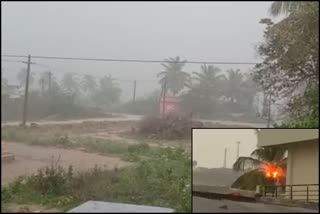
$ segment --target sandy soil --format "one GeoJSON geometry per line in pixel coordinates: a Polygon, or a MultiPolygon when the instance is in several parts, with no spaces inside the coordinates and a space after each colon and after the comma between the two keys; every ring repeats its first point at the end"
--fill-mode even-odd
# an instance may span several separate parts
{"type": "Polygon", "coordinates": [[[44,167],[56,162],[59,159],[60,166],[67,167],[71,164],[76,172],[77,171],[86,170],[92,168],[97,165],[105,169],[112,169],[116,167],[118,168],[125,167],[131,164],[123,161],[118,158],[103,156],[97,154],[82,152],[84,151],[66,149],[51,147],[47,147],[31,145],[27,145],[20,143],[2,142],[5,149],[15,155],[15,160],[11,162],[7,163],[1,163],[2,169],[2,174],[1,179],[3,184],[11,181],[15,178],[22,175],[29,175],[35,173],[39,168],[44,167]]]}
{"type": "Polygon", "coordinates": [[[24,205],[18,204],[9,204],[5,211],[6,212],[10,212],[27,213],[31,213],[29,212],[38,213],[57,213],[62,212],[61,210],[53,208],[49,209],[45,207],[38,205],[32,205],[28,204],[24,205]]]}

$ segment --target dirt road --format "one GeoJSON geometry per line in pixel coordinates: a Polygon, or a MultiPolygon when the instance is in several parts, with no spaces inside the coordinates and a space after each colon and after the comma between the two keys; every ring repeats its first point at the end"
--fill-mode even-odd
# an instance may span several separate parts
{"type": "MultiPolygon", "coordinates": [[[[140,115],[135,115],[123,114],[122,117],[106,118],[91,118],[75,120],[54,121],[34,121],[36,123],[40,125],[53,124],[64,124],[81,123],[87,121],[99,122],[104,121],[136,121],[140,120],[144,117],[140,115]]],[[[235,121],[215,120],[209,120],[199,119],[196,121],[200,121],[205,123],[207,122],[212,123],[216,123],[224,125],[233,126],[244,126],[250,128],[266,128],[266,124],[252,123],[243,122],[235,121]]],[[[22,122],[6,122],[1,124],[1,126],[10,125],[18,125],[22,122]]],[[[32,123],[33,121],[27,123],[28,124],[32,123]]]]}
{"type": "Polygon", "coordinates": [[[15,156],[15,160],[11,162],[7,163],[1,163],[2,169],[2,178],[1,176],[2,183],[6,183],[11,181],[15,178],[21,175],[29,175],[36,172],[40,168],[49,165],[54,161],[56,162],[60,155],[60,159],[59,163],[64,167],[68,167],[69,165],[73,165],[75,171],[86,170],[90,168],[93,168],[96,164],[102,168],[107,169],[119,168],[124,167],[131,164],[123,161],[118,158],[102,156],[97,154],[92,153],[88,153],[81,151],[77,150],[63,149],[51,147],[47,147],[31,145],[27,145],[20,143],[14,143],[2,142],[7,150],[12,152],[15,156]]]}
{"type": "MultiPolygon", "coordinates": [[[[69,120],[53,121],[41,120],[37,121],[33,121],[27,122],[27,125],[29,125],[32,123],[36,123],[40,125],[60,124],[70,124],[81,123],[87,121],[97,122],[108,121],[136,121],[141,119],[142,117],[138,115],[126,115],[126,117],[122,117],[106,118],[89,118],[83,119],[69,120]]],[[[6,125],[18,125],[22,122],[3,122],[5,123],[1,123],[1,125],[2,127],[6,125]]]]}

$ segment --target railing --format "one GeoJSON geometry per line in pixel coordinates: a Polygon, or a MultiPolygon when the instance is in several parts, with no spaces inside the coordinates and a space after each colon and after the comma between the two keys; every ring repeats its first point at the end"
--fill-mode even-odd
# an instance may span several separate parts
{"type": "Polygon", "coordinates": [[[266,197],[266,196],[270,196],[268,193],[271,193],[271,196],[276,198],[283,198],[293,200],[301,200],[309,202],[315,201],[318,202],[319,198],[319,184],[301,184],[297,185],[283,185],[275,186],[277,185],[271,186],[262,186],[262,195],[266,197]],[[295,194],[297,193],[304,193],[302,194],[295,194]]]}

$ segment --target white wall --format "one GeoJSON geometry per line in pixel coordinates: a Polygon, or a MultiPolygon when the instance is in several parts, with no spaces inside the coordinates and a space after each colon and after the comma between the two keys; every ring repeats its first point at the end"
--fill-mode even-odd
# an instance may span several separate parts
{"type": "MultiPolygon", "coordinates": [[[[308,142],[309,143],[304,142],[292,144],[291,143],[289,147],[287,173],[287,178],[286,180],[287,184],[319,184],[319,154],[318,150],[319,146],[319,141],[318,141],[308,142]]],[[[293,187],[293,190],[306,190],[306,187],[293,187]]],[[[318,187],[311,187],[310,190],[318,189],[318,187]]],[[[306,198],[306,196],[300,197],[294,197],[295,199],[300,198],[306,198]]],[[[318,197],[312,197],[312,199],[318,199],[318,197]]],[[[316,192],[312,192],[312,194],[319,194],[316,192]]],[[[307,194],[302,192],[300,194],[307,194]]],[[[293,194],[297,194],[299,193],[295,193],[293,194]]]]}
{"type": "Polygon", "coordinates": [[[310,140],[319,138],[319,129],[262,129],[258,131],[258,146],[267,146],[283,144],[290,143],[297,143],[295,142],[310,140]]]}

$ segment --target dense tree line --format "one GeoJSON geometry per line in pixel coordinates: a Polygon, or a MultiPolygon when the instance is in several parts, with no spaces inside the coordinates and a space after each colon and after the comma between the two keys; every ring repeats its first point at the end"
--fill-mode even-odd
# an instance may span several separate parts
{"type": "MultiPolygon", "coordinates": [[[[81,76],[71,72],[65,73],[60,82],[59,80],[49,72],[43,72],[38,79],[39,88],[32,87],[36,80],[32,72],[31,72],[29,84],[30,86],[28,108],[28,117],[31,119],[38,119],[53,115],[59,115],[61,118],[66,117],[80,117],[88,112],[88,108],[98,112],[101,110],[107,109],[120,100],[121,90],[117,82],[110,76],[105,76],[97,81],[93,76],[89,75],[81,76]]],[[[13,98],[11,97],[12,93],[7,80],[2,77],[2,92],[1,96],[2,100],[2,115],[4,120],[20,120],[22,113],[22,105],[24,97],[22,93],[19,97],[13,98]]],[[[24,91],[25,80],[26,76],[26,70],[22,69],[17,75],[20,91],[24,91]]]]}

